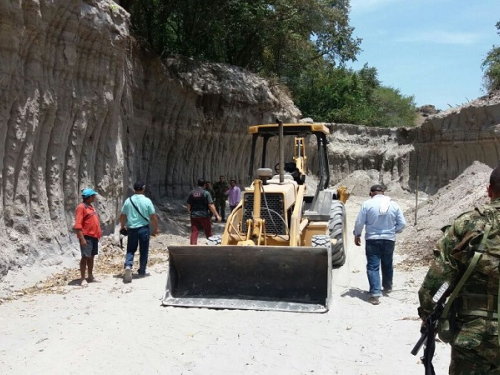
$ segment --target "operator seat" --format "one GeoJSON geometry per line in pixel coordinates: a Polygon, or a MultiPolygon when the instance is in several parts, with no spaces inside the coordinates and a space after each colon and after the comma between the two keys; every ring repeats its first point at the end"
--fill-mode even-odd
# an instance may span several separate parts
{"type": "Polygon", "coordinates": [[[305,182],[305,175],[302,175],[297,167],[295,162],[285,162],[284,171],[290,173],[293,177],[294,181],[295,181],[300,185],[304,184],[305,182]]]}

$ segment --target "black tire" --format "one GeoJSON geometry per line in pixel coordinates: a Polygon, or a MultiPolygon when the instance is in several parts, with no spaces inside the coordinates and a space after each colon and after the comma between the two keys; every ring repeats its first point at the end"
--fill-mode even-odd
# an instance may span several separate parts
{"type": "Polygon", "coordinates": [[[345,209],[344,205],[341,201],[335,200],[331,203],[330,211],[329,228],[329,233],[330,237],[336,241],[332,248],[332,254],[336,255],[332,257],[332,266],[338,267],[344,265],[346,258],[345,245],[347,240],[346,239],[346,224],[345,209]]]}
{"type": "Polygon", "coordinates": [[[341,259],[345,254],[345,253],[338,251],[337,253],[333,254],[332,255],[332,265],[336,265],[341,259]]]}
{"type": "Polygon", "coordinates": [[[337,262],[336,262],[334,266],[336,267],[340,267],[344,265],[346,261],[347,256],[345,252],[344,252],[337,262]]]}
{"type": "Polygon", "coordinates": [[[216,246],[221,245],[222,241],[222,236],[220,235],[213,235],[208,238],[206,242],[206,245],[211,246],[216,246]]]}

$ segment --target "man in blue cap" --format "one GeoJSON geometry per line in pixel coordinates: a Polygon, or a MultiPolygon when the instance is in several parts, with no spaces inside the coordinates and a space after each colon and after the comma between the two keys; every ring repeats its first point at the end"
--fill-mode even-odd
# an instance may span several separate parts
{"type": "Polygon", "coordinates": [[[81,286],[87,286],[87,281],[91,282],[95,280],[93,274],[94,258],[98,253],[98,240],[102,237],[102,233],[98,216],[92,204],[96,198],[97,192],[90,188],[82,189],[82,196],[83,202],[77,206],[76,211],[74,229],[75,230],[80,244],[81,256],[80,264],[81,286]],[[85,279],[85,273],[88,268],[88,280],[85,279]]]}

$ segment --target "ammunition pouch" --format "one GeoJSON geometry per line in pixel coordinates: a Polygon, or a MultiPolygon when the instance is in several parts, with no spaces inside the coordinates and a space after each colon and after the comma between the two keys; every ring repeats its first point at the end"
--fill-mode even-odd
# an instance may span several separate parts
{"type": "Polygon", "coordinates": [[[468,293],[461,296],[457,299],[458,306],[457,311],[458,316],[474,316],[481,317],[492,320],[498,319],[497,309],[498,303],[498,297],[493,295],[471,294],[468,293]]]}
{"type": "Polygon", "coordinates": [[[437,330],[440,340],[446,343],[450,343],[452,340],[456,332],[456,317],[479,317],[491,320],[495,320],[498,319],[497,308],[498,304],[498,300],[497,296],[491,295],[487,295],[466,293],[466,294],[458,296],[449,311],[446,317],[441,317],[438,322],[438,326],[437,330]]]}
{"type": "Polygon", "coordinates": [[[438,321],[437,330],[438,337],[445,343],[450,343],[452,340],[456,332],[456,303],[453,303],[451,307],[447,312],[447,316],[441,316],[438,321]]]}
{"type": "Polygon", "coordinates": [[[446,343],[450,343],[452,340],[454,336],[455,332],[455,326],[454,324],[450,324],[450,320],[446,318],[440,318],[438,322],[437,332],[438,336],[442,342],[446,343]]]}

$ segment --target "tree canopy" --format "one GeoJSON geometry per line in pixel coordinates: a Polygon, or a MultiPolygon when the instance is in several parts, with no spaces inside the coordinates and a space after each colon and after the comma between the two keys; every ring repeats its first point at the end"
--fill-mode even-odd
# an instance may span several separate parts
{"type": "Polygon", "coordinates": [[[349,24],[349,0],[160,0],[126,0],[120,2],[131,14],[131,24],[133,33],[163,58],[180,55],[203,61],[225,63],[242,67],[269,78],[274,78],[288,87],[296,104],[302,112],[318,121],[333,121],[382,126],[413,125],[410,113],[415,116],[413,97],[404,97],[395,89],[384,87],[378,82],[376,69],[366,67],[357,72],[344,68],[347,62],[356,60],[356,56],[360,51],[361,39],[352,36],[354,29],[349,24]],[[397,116],[392,119],[388,114],[397,116]]]}
{"type": "MultiPolygon", "coordinates": [[[[486,57],[483,61],[482,66],[484,73],[484,86],[489,92],[497,90],[500,90],[500,46],[494,46],[488,53],[486,57]]],[[[497,30],[497,34],[500,35],[500,22],[497,22],[496,26],[497,30]]]]}

